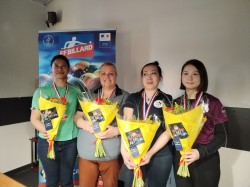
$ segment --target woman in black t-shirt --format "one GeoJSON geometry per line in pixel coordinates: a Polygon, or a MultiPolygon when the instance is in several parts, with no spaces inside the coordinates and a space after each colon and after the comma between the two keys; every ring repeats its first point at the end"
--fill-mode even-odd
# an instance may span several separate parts
{"type": "MultiPolygon", "coordinates": [[[[140,164],[143,176],[144,182],[147,178],[148,183],[148,187],[166,187],[169,175],[171,170],[173,157],[172,154],[172,149],[171,138],[169,134],[165,128],[163,115],[162,108],[163,103],[168,106],[170,106],[172,102],[172,96],[166,94],[159,89],[158,88],[159,83],[162,79],[162,72],[158,62],[152,62],[154,63],[149,63],[144,66],[141,71],[141,77],[144,88],[139,92],[130,94],[125,103],[124,108],[124,115],[125,119],[133,119],[135,115],[137,119],[143,120],[151,115],[155,115],[160,119],[161,124],[157,131],[149,149],[147,153],[140,164]]],[[[124,160],[124,164],[126,165],[124,175],[125,181],[125,187],[131,187],[132,185],[134,173],[133,172],[134,167],[136,166],[133,161],[122,142],[121,148],[121,152],[124,160]]]]}

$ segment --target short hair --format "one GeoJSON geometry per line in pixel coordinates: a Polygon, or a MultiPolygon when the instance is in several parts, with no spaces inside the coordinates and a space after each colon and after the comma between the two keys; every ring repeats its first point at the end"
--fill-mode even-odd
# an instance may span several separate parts
{"type": "Polygon", "coordinates": [[[52,68],[53,63],[58,59],[62,59],[61,60],[65,61],[65,62],[69,68],[70,66],[70,65],[69,61],[67,57],[63,55],[57,55],[53,57],[50,64],[52,68]]]}
{"type": "Polygon", "coordinates": [[[143,75],[143,71],[145,67],[149,66],[153,66],[157,67],[158,72],[161,78],[162,76],[162,71],[160,65],[159,67],[159,62],[158,61],[154,61],[154,62],[149,63],[143,66],[143,68],[141,70],[141,78],[143,75]]]}
{"type": "MultiPolygon", "coordinates": [[[[181,72],[181,77],[183,72],[183,71],[186,66],[188,65],[192,65],[197,69],[200,76],[200,85],[198,87],[198,91],[207,91],[208,85],[208,77],[206,69],[203,63],[200,61],[196,59],[190,59],[192,60],[188,60],[182,67],[181,72]]],[[[185,86],[182,83],[182,78],[181,81],[180,89],[185,90],[186,90],[185,86]]]]}
{"type": "Polygon", "coordinates": [[[103,66],[112,66],[115,70],[117,74],[117,70],[115,64],[111,62],[105,62],[100,66],[100,70],[103,66]]]}

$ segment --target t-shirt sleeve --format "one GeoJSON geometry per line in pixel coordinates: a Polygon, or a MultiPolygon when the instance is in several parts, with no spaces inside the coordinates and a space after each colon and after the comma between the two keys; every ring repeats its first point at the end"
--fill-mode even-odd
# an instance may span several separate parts
{"type": "Polygon", "coordinates": [[[125,91],[124,90],[120,100],[119,101],[119,108],[118,115],[119,113],[122,117],[123,113],[124,105],[129,95],[129,93],[125,91]]]}
{"type": "Polygon", "coordinates": [[[214,103],[213,117],[213,121],[214,125],[215,125],[227,122],[228,120],[228,119],[225,109],[220,101],[221,100],[215,100],[214,103]]]}
{"type": "Polygon", "coordinates": [[[36,90],[33,96],[32,100],[32,104],[31,109],[39,109],[39,105],[38,100],[40,96],[40,88],[36,90]]]}
{"type": "Polygon", "coordinates": [[[127,101],[129,94],[130,93],[124,92],[123,93],[122,98],[119,104],[120,107],[123,108],[125,104],[126,100],[127,101]]]}
{"type": "Polygon", "coordinates": [[[135,109],[134,108],[134,98],[133,94],[130,94],[127,98],[124,104],[124,107],[131,108],[135,109]]]}

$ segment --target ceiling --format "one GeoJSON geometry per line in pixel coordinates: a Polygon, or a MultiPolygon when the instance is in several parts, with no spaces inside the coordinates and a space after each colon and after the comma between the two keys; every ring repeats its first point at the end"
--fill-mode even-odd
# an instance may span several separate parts
{"type": "Polygon", "coordinates": [[[30,0],[44,6],[46,6],[53,0],[30,0]]]}

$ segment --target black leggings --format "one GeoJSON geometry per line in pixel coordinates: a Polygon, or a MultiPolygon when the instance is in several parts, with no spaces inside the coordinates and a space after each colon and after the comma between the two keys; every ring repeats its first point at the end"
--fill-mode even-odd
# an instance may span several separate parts
{"type": "Polygon", "coordinates": [[[176,183],[176,187],[218,187],[220,178],[220,159],[218,151],[215,153],[209,156],[194,162],[188,166],[190,174],[190,177],[185,178],[178,175],[177,176],[178,166],[179,168],[180,153],[176,151],[174,151],[174,171],[176,183]]]}

